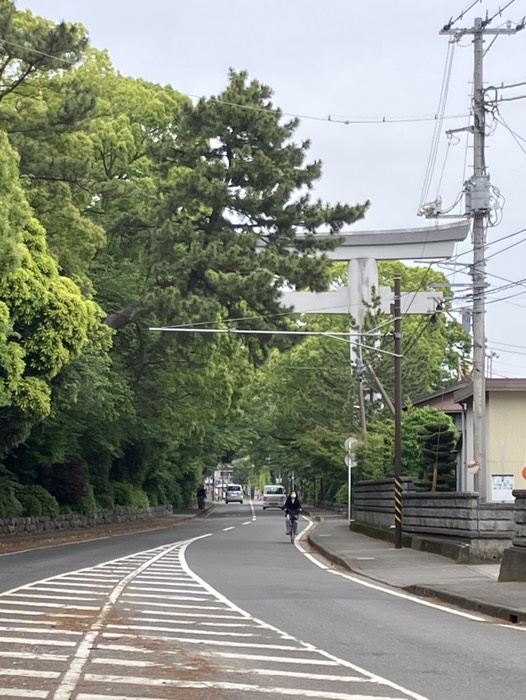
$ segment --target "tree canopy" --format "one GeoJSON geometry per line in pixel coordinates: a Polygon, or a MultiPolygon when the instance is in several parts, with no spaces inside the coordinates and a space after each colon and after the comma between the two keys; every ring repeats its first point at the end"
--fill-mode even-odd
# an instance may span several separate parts
{"type": "MultiPolygon", "coordinates": [[[[193,102],[173,88],[119,74],[105,51],[93,48],[82,25],[52,22],[16,8],[10,0],[0,2],[0,419],[2,496],[0,515],[75,509],[91,512],[105,508],[188,503],[205,472],[227,462],[255,482],[296,472],[303,488],[333,499],[346,479],[342,444],[349,435],[360,433],[356,403],[356,375],[350,365],[348,342],[331,338],[278,335],[276,331],[349,329],[348,317],[299,316],[286,306],[282,292],[288,289],[320,291],[337,284],[342,271],[327,256],[342,230],[365,216],[370,203],[328,203],[315,198],[315,187],[322,174],[322,163],[309,159],[309,141],[297,141],[298,119],[288,119],[274,103],[272,89],[242,71],[231,70],[222,93],[193,102]]],[[[453,379],[458,364],[468,350],[467,337],[442,313],[435,321],[404,320],[404,395],[408,400],[453,379]]],[[[422,289],[445,279],[437,273],[386,262],[381,268],[382,282],[390,282],[395,271],[402,274],[405,289],[422,289]]],[[[371,352],[366,358],[392,393],[392,368],[388,355],[371,352]]],[[[367,408],[370,425],[389,426],[383,406],[371,388],[367,408]]],[[[372,309],[369,321],[386,329],[376,348],[389,351],[392,342],[387,321],[372,309]]],[[[383,472],[376,460],[363,474],[383,472]]]]}

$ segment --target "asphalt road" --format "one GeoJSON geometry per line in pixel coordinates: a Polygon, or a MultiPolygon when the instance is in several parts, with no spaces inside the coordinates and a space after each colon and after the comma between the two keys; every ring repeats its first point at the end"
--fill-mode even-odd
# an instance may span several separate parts
{"type": "MultiPolygon", "coordinates": [[[[217,533],[214,537],[196,542],[188,549],[187,558],[190,567],[215,588],[253,615],[358,666],[433,700],[494,700],[498,698],[517,700],[525,696],[526,670],[521,660],[526,646],[526,629],[501,625],[495,621],[480,622],[468,615],[450,613],[445,605],[435,608],[413,602],[409,597],[396,597],[357,583],[330,564],[328,570],[319,568],[285,539],[282,512],[272,510],[264,512],[256,505],[256,520],[250,526],[242,525],[249,513],[249,507],[231,505],[219,508],[211,518],[224,520],[226,527],[235,525],[235,529],[217,533]]],[[[304,519],[300,531],[308,525],[304,519]]]]}
{"type": "MultiPolygon", "coordinates": [[[[289,668],[285,678],[280,670],[277,658],[259,662],[255,642],[246,654],[225,654],[233,669],[238,668],[244,684],[270,665],[279,676],[279,697],[304,682],[314,694],[301,697],[326,697],[315,689],[325,687],[301,660],[306,648],[316,664],[331,658],[337,673],[354,673],[346,693],[355,681],[363,693],[351,697],[445,700],[518,700],[524,696],[526,673],[522,662],[526,640],[524,627],[511,627],[441,606],[433,607],[396,591],[387,592],[312,556],[301,536],[296,547],[285,537],[283,513],[247,504],[220,504],[206,519],[199,518],[178,527],[0,556],[0,593],[67,572],[96,568],[85,575],[97,580],[101,564],[151,550],[153,562],[168,545],[189,541],[168,556],[180,556],[184,576],[203,601],[200,621],[192,621],[201,632],[216,614],[230,618],[230,607],[240,620],[227,623],[245,627],[277,656],[282,655],[282,667],[289,668]],[[205,611],[216,610],[209,619],[205,611]]],[[[159,616],[170,614],[149,590],[147,578],[142,582],[137,577],[138,601],[122,604],[121,614],[135,621],[146,613],[146,599],[159,616]]],[[[259,690],[233,685],[219,697],[258,697],[259,690]]],[[[61,588],[55,583],[29,592],[37,598],[30,604],[35,605],[50,591],[61,588]]],[[[5,605],[23,605],[25,591],[19,600],[17,592],[1,596],[5,605]]],[[[60,582],[60,586],[95,586],[70,575],[60,582]]],[[[188,650],[211,641],[206,638],[180,642],[188,650]]],[[[133,558],[125,562],[128,577],[137,565],[133,558]]],[[[4,610],[5,630],[14,624],[4,610]]],[[[249,633],[237,631],[231,639],[249,637],[249,633]]],[[[199,697],[195,695],[158,695],[150,697],[199,697]]],[[[301,521],[300,532],[310,526],[307,520],[301,521]]],[[[118,578],[119,562],[111,564],[118,578]]],[[[0,652],[0,677],[5,662],[0,652]]],[[[235,648],[237,644],[225,638],[224,643],[235,648]]],[[[162,634],[168,634],[165,619],[162,634]]],[[[191,605],[199,614],[199,605],[191,605]]],[[[210,654],[217,653],[213,644],[210,654]]]]}

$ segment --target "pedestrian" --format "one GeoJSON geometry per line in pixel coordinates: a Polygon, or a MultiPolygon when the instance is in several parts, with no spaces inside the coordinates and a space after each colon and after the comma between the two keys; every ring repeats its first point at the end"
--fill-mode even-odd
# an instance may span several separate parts
{"type": "Polygon", "coordinates": [[[197,490],[196,496],[197,498],[198,508],[202,511],[205,507],[205,503],[207,495],[206,488],[202,484],[197,490]]]}

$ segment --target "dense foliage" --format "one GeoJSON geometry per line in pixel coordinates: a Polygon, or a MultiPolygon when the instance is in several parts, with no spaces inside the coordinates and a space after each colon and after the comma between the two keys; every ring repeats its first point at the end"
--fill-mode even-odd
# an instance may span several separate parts
{"type": "MultiPolygon", "coordinates": [[[[276,408],[266,417],[261,393],[272,372],[289,361],[311,363],[310,353],[324,352],[323,364],[332,361],[333,350],[274,336],[161,332],[150,329],[168,326],[232,330],[290,329],[297,326],[281,300],[282,288],[324,289],[331,280],[331,266],[322,251],[336,244],[339,230],[364,216],[368,205],[329,204],[313,199],[311,189],[321,174],[321,163],[308,161],[309,143],[295,143],[296,120],[286,120],[273,102],[270,88],[234,70],[223,94],[193,104],[174,89],[118,75],[106,53],[91,48],[83,26],[52,22],[15,9],[13,1],[0,0],[0,354],[1,516],[74,510],[90,512],[106,508],[172,503],[176,508],[189,502],[205,470],[237,458],[246,474],[262,473],[268,461],[283,459],[299,469],[306,458],[311,475],[323,472],[335,487],[340,479],[337,451],[346,430],[336,402],[326,417],[313,415],[349,377],[335,356],[335,376],[329,371],[310,404],[309,434],[301,430],[301,391],[289,426],[281,425],[275,435],[276,408]],[[315,234],[321,230],[335,235],[322,245],[315,234]],[[252,444],[264,462],[249,460],[252,444]]],[[[281,371],[283,386],[275,385],[273,393],[296,390],[281,371]]],[[[348,390],[337,399],[349,403],[348,390]]]]}
{"type": "MultiPolygon", "coordinates": [[[[358,436],[356,478],[390,476],[393,468],[392,420],[372,378],[379,376],[387,394],[393,396],[392,322],[371,307],[362,375],[368,431],[362,434],[358,408],[357,374],[351,365],[348,340],[329,333],[350,331],[348,317],[298,316],[284,305],[283,289],[321,290],[346,282],[342,266],[331,264],[323,253],[337,244],[339,231],[365,216],[369,203],[329,205],[313,198],[312,189],[321,175],[321,163],[308,160],[309,142],[296,143],[297,119],[286,119],[272,101],[272,89],[233,70],[222,94],[193,103],[174,89],[117,74],[106,52],[91,48],[83,26],[53,22],[17,10],[11,0],[0,0],[0,515],[51,515],[70,510],[90,513],[109,508],[188,504],[204,474],[225,463],[233,468],[236,480],[259,487],[270,480],[295,481],[306,497],[346,501],[345,438],[358,436]],[[290,331],[310,331],[327,335],[293,336],[290,331]],[[186,332],[151,330],[176,326],[186,332]],[[317,232],[334,234],[320,242],[317,232]]],[[[466,334],[444,313],[404,319],[403,400],[408,401],[455,380],[470,346],[466,334]]],[[[410,411],[404,421],[404,470],[428,488],[451,488],[454,483],[455,432],[442,414],[410,411]]],[[[393,263],[380,264],[381,284],[388,284],[399,273],[405,290],[423,290],[446,284],[440,272],[393,263]]]]}

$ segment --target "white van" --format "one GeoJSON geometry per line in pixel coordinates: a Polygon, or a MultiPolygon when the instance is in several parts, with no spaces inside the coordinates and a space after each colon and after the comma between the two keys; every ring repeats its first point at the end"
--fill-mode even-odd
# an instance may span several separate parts
{"type": "Polygon", "coordinates": [[[285,488],[281,485],[265,485],[263,493],[263,510],[274,507],[278,508],[282,508],[285,502],[286,498],[285,488]]]}

